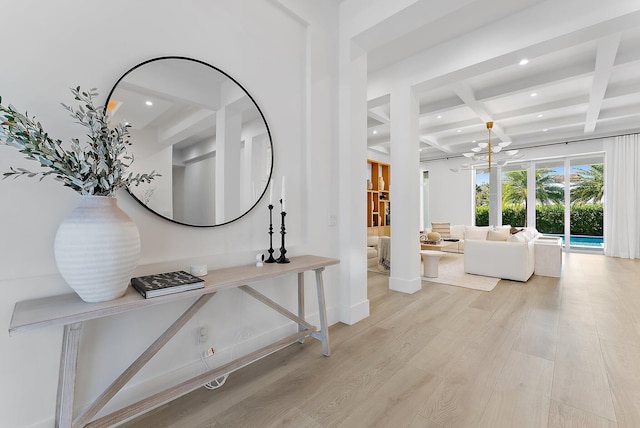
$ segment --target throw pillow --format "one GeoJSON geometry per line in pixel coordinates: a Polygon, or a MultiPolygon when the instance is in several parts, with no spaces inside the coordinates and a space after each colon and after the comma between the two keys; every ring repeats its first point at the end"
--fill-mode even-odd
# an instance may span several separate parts
{"type": "Polygon", "coordinates": [[[450,238],[464,239],[464,225],[453,225],[451,226],[450,227],[450,238]]]}
{"type": "Polygon", "coordinates": [[[508,230],[504,230],[501,229],[497,230],[490,230],[488,231],[486,240],[491,241],[507,241],[508,237],[509,237],[508,230]]]}
{"type": "Polygon", "coordinates": [[[525,242],[525,240],[524,236],[520,233],[515,233],[517,234],[510,235],[507,240],[507,242],[513,242],[520,243],[525,242]]]}
{"type": "Polygon", "coordinates": [[[465,240],[486,240],[487,234],[489,227],[465,226],[465,240]]]}
{"type": "Polygon", "coordinates": [[[450,223],[433,223],[432,221],[432,232],[436,232],[440,234],[442,238],[449,238],[450,236],[450,223]]]}

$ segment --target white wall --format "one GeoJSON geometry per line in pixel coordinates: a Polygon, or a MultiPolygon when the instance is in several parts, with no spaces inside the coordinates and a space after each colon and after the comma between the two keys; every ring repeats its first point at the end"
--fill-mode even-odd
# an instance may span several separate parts
{"type": "MultiPolygon", "coordinates": [[[[138,2],[116,0],[101,4],[79,0],[52,2],[42,0],[12,4],[11,15],[25,19],[3,19],[3,33],[21,40],[0,70],[0,91],[3,101],[36,115],[54,137],[64,139],[84,135],[58,104],[72,102],[68,86],[99,87],[102,102],[117,79],[133,65],[154,57],[176,54],[205,61],[231,74],[252,94],[266,116],[274,140],[274,179],[287,175],[287,255],[310,253],[338,257],[338,227],[328,227],[328,214],[338,212],[338,181],[330,179],[337,154],[336,50],[337,6],[334,2],[285,2],[296,10],[294,14],[274,0],[246,0],[241,2],[201,0],[138,2]]],[[[71,292],[58,275],[52,248],[57,225],[78,204],[79,196],[52,180],[0,180],[0,291],[0,322],[8,329],[14,304],[22,300],[71,292]]],[[[134,394],[144,394],[202,370],[194,334],[199,324],[209,326],[210,343],[220,351],[216,364],[245,352],[291,328],[282,318],[236,291],[222,292],[134,380],[132,385],[115,398],[114,405],[130,401],[134,394]]],[[[119,205],[137,222],[143,242],[139,273],[164,268],[183,268],[192,263],[208,262],[210,268],[249,263],[268,246],[266,201],[238,222],[212,229],[184,227],[159,218],[137,204],[126,192],[118,193],[119,205]]],[[[62,327],[52,327],[13,336],[0,335],[0,425],[10,427],[50,427],[53,423],[62,327]]],[[[81,342],[77,402],[81,408],[102,391],[190,302],[185,301],[112,317],[84,324],[81,342]]],[[[324,273],[330,323],[338,320],[338,270],[330,268],[324,273]]],[[[260,287],[265,293],[291,307],[295,306],[294,277],[277,286],[271,282],[260,287]]],[[[35,163],[23,159],[14,149],[4,146],[0,148],[0,172],[12,166],[35,168],[35,163]]],[[[317,315],[311,276],[307,277],[307,311],[312,322],[317,315]]]]}

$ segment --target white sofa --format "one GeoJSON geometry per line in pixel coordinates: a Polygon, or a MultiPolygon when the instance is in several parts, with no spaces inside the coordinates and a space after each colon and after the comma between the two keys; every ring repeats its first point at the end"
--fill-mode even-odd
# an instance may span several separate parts
{"type": "MultiPolygon", "coordinates": [[[[472,239],[485,239],[490,226],[476,226],[454,225],[448,226],[449,234],[449,238],[459,240],[457,241],[449,242],[445,240],[442,242],[446,245],[440,249],[444,252],[457,253],[464,253],[467,236],[472,239]]],[[[428,228],[422,233],[427,234],[433,230],[433,228],[428,228]]],[[[432,223],[435,225],[437,224],[442,225],[448,225],[448,223],[432,223]]],[[[435,229],[440,231],[443,229],[435,229]]]]}
{"type": "Polygon", "coordinates": [[[534,244],[540,234],[533,228],[526,228],[525,230],[514,235],[507,235],[507,240],[492,240],[498,239],[497,234],[488,231],[488,235],[494,235],[488,239],[465,239],[464,266],[465,273],[494,277],[511,280],[526,282],[534,272],[535,264],[534,244]]]}

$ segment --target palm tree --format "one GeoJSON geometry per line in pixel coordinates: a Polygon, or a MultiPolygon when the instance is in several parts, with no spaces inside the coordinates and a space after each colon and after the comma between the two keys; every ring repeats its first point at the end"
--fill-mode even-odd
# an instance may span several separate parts
{"type": "MultiPolygon", "coordinates": [[[[536,183],[535,188],[536,200],[542,205],[556,204],[562,202],[564,198],[564,191],[563,187],[559,186],[558,180],[552,174],[554,170],[547,168],[536,169],[535,176],[536,183]]],[[[527,204],[527,170],[513,171],[505,173],[503,181],[503,193],[502,198],[503,204],[510,205],[524,205],[526,210],[527,204]]]]}
{"type": "Polygon", "coordinates": [[[578,169],[576,172],[577,175],[572,184],[574,186],[571,190],[571,203],[574,204],[601,204],[603,199],[604,189],[604,164],[595,164],[593,165],[589,165],[589,169],[578,169]]]}
{"type": "Polygon", "coordinates": [[[489,183],[482,183],[484,184],[476,185],[476,206],[488,206],[489,204],[489,183]]]}

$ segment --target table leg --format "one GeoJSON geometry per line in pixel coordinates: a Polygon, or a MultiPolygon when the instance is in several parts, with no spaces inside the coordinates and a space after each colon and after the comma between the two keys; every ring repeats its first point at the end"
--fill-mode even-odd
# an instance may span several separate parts
{"type": "Polygon", "coordinates": [[[330,355],[330,348],[328,330],[326,310],[326,303],[324,293],[324,288],[323,281],[322,272],[325,268],[315,269],[318,301],[319,312],[320,320],[320,326],[321,330],[320,334],[322,343],[323,355],[328,356],[330,355]]]}
{"type": "MultiPolygon", "coordinates": [[[[299,272],[298,275],[298,315],[301,319],[305,319],[305,309],[304,307],[305,303],[304,292],[304,272],[299,272]]],[[[302,325],[298,324],[298,331],[300,332],[306,329],[302,325]]],[[[298,342],[300,343],[304,343],[304,337],[298,342]]]]}
{"type": "Polygon", "coordinates": [[[77,362],[79,345],[80,334],[82,323],[79,322],[65,325],[64,329],[60,363],[58,389],[57,393],[55,425],[56,428],[68,428],[72,426],[73,418],[73,408],[77,362]]]}

